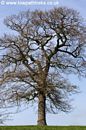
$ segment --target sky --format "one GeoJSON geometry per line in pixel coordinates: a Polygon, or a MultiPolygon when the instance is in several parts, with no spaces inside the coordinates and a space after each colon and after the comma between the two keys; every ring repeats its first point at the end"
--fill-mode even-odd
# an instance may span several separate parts
{"type": "MultiPolygon", "coordinates": [[[[73,99],[72,103],[73,109],[71,112],[71,113],[66,114],[64,113],[60,113],[53,115],[55,114],[47,114],[47,124],[50,125],[86,125],[86,101],[85,103],[86,95],[86,79],[84,78],[77,78],[77,76],[75,75],[69,75],[68,77],[72,83],[78,85],[80,89],[80,93],[76,95],[73,96],[74,101],[73,99]]],[[[10,31],[4,26],[3,21],[5,17],[13,14],[17,14],[18,12],[30,9],[31,10],[37,9],[41,9],[46,10],[54,7],[65,6],[75,9],[80,12],[81,16],[86,19],[86,14],[85,10],[86,6],[86,0],[53,0],[49,0],[53,3],[53,2],[57,2],[57,4],[55,6],[54,4],[50,5],[17,5],[19,4],[13,5],[6,5],[6,1],[6,0],[1,0],[0,1],[0,36],[4,35],[3,34],[3,33],[7,33],[10,31]]],[[[7,120],[5,123],[5,125],[36,125],[37,117],[37,109],[34,105],[33,107],[29,106],[26,110],[20,113],[13,115],[12,116],[12,120],[7,120]]],[[[35,0],[20,0],[21,2],[28,1],[26,2],[33,1],[37,1],[35,0]]],[[[7,1],[12,2],[18,2],[18,0],[8,0],[7,1]]],[[[39,0],[42,1],[44,0],[39,0]]]]}

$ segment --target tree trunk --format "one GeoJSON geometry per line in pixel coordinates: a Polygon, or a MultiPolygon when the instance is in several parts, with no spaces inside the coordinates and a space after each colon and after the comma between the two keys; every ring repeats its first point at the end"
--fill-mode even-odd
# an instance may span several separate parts
{"type": "Polygon", "coordinates": [[[47,125],[46,122],[46,109],[45,111],[46,107],[46,99],[44,95],[43,94],[39,94],[38,101],[38,123],[37,124],[41,126],[47,125]]]}

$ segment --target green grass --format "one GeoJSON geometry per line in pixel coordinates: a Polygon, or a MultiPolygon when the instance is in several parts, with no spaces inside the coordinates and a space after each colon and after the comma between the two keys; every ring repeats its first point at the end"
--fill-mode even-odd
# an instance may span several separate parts
{"type": "Polygon", "coordinates": [[[86,127],[84,126],[46,126],[42,127],[38,126],[0,126],[0,130],[86,130],[86,127]]]}

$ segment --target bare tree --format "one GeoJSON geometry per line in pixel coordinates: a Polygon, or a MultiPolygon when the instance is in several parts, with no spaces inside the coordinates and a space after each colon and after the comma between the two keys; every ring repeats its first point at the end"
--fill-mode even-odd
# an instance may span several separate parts
{"type": "Polygon", "coordinates": [[[77,11],[64,7],[60,7],[47,11],[40,11],[36,10],[32,12],[28,11],[17,14],[19,15],[14,15],[7,17],[4,21],[5,25],[12,30],[13,30],[12,34],[5,34],[0,40],[0,47],[1,51],[0,62],[0,66],[1,70],[0,75],[0,84],[3,88],[4,92],[3,93],[3,97],[5,97],[5,102],[6,106],[9,105],[13,106],[35,101],[38,102],[38,125],[46,125],[46,112],[51,112],[55,113],[59,111],[59,110],[65,112],[69,111],[71,107],[69,103],[69,95],[73,93],[77,90],[76,86],[71,84],[68,80],[64,78],[64,74],[72,73],[82,75],[80,76],[85,76],[86,72],[86,34],[86,27],[84,22],[82,18],[77,11]]]}
{"type": "Polygon", "coordinates": [[[13,113],[8,112],[8,109],[6,108],[5,101],[4,102],[5,97],[3,97],[3,89],[4,88],[0,87],[0,124],[3,125],[4,125],[5,121],[9,119],[8,115],[9,117],[11,113],[12,114],[13,113]]]}

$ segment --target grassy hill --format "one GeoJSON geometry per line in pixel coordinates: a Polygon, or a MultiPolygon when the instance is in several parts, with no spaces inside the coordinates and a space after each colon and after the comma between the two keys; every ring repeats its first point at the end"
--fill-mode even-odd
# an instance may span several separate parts
{"type": "Polygon", "coordinates": [[[0,130],[86,130],[86,127],[84,126],[46,126],[42,127],[38,126],[0,126],[0,130]]]}

